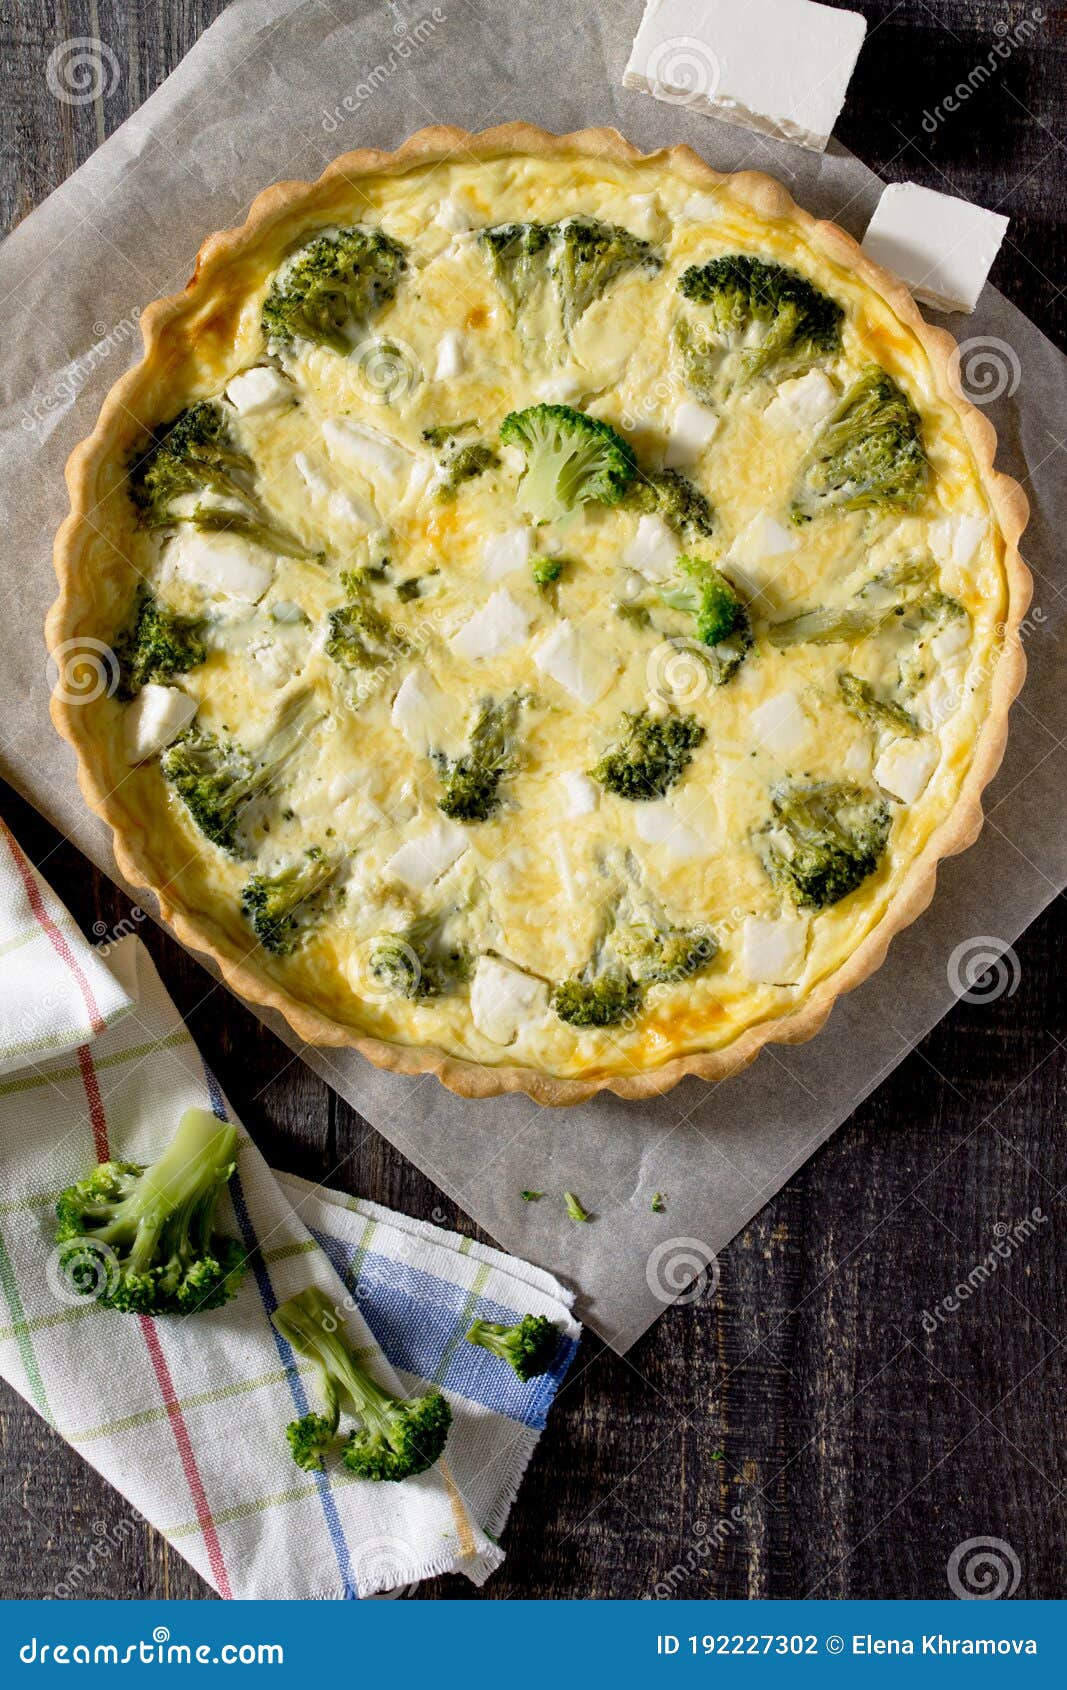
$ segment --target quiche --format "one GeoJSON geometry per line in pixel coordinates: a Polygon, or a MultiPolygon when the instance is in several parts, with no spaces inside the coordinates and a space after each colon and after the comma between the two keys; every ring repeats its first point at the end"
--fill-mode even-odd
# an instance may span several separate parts
{"type": "Polygon", "coordinates": [[[186,291],[144,312],[145,359],[118,383],[67,470],[72,508],[56,542],[61,594],[49,617],[56,725],[76,749],[84,795],[111,826],[121,871],[157,896],[163,918],[249,1001],[279,1009],[299,1035],[480,1097],[518,1088],[547,1103],[658,1094],[688,1073],[720,1080],[770,1042],[807,1039],[931,898],[938,859],[973,842],[1024,669],[1018,630],[1030,589],[1016,546],[1027,512],[1021,489],[993,469],[994,432],[952,382],[950,336],[925,324],[905,290],[835,225],[813,221],[769,176],[717,174],[685,147],[642,156],[610,129],[559,136],[511,124],[480,135],[425,129],[395,153],[350,152],[313,184],[282,183],[259,195],[244,227],[208,239],[186,291]]]}

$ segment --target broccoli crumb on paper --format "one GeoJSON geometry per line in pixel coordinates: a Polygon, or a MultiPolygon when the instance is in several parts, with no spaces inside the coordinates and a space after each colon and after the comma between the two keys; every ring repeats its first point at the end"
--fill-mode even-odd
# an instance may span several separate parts
{"type": "Polygon", "coordinates": [[[564,1192],[564,1201],[568,1215],[574,1220],[580,1222],[585,1222],[589,1220],[590,1216],[583,1206],[576,1194],[572,1192],[564,1192]]]}

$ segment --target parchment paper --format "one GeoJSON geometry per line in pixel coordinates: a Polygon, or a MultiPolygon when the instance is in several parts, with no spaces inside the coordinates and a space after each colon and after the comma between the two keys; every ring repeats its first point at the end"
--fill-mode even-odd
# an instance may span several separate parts
{"type": "MultiPolygon", "coordinates": [[[[104,828],[88,814],[76,789],[72,757],[49,726],[42,621],[54,593],[50,545],[66,504],[61,470],[71,447],[90,430],[103,393],[141,352],[136,320],[143,303],[184,284],[203,236],[242,219],[249,199],[273,178],[315,176],[336,153],[363,144],[395,146],[413,129],[437,120],[477,128],[520,117],[556,130],[613,122],[643,149],[685,140],[722,170],[750,166],[780,175],[803,205],[861,235],[879,192],[878,178],[836,146],[820,157],[619,87],[642,0],[594,6],[583,0],[538,0],[537,6],[452,0],[385,5],[362,0],[236,0],[157,93],[0,248],[5,360],[0,401],[0,683],[5,698],[0,758],[6,776],[96,864],[118,880],[104,828]]],[[[570,1111],[543,1111],[524,1098],[462,1103],[433,1081],[380,1074],[354,1055],[301,1049],[304,1059],[501,1243],[570,1280],[580,1292],[580,1315],[623,1352],[712,1254],[726,1243],[953,1004],[955,992],[974,981],[967,965],[1010,944],[1067,882],[1067,843],[1062,796],[1067,780],[1067,691],[1058,672],[1066,604],[1064,454],[1067,362],[1020,312],[988,288],[976,316],[950,322],[960,339],[994,342],[987,361],[973,344],[962,366],[971,388],[1008,389],[988,409],[1001,435],[999,463],[1026,484],[1035,511],[1024,549],[1037,581],[1027,640],[1031,671],[979,846],[943,867],[934,909],[893,945],[887,966],[835,1010],[827,1031],[806,1047],[769,1049],[746,1074],[716,1089],[690,1081],[648,1107],[601,1101],[570,1111]],[[520,1189],[576,1190],[596,1220],[584,1226],[567,1219],[556,1196],[524,1205],[520,1189]],[[668,1194],[664,1213],[650,1212],[653,1192],[668,1194]]],[[[120,40],[110,48],[123,75],[120,40]]],[[[279,1020],[266,1018],[297,1049],[279,1020]]]]}

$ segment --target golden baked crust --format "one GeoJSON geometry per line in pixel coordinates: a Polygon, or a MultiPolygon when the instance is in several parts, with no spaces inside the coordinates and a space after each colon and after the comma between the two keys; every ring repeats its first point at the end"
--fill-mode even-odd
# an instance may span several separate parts
{"type": "Polygon", "coordinates": [[[477,161],[514,157],[652,164],[683,179],[697,194],[722,188],[769,226],[798,230],[811,252],[846,270],[886,304],[902,331],[923,349],[938,402],[958,418],[1001,539],[1005,610],[988,687],[988,702],[952,807],[914,855],[885,912],[848,955],[795,1006],[746,1027],[723,1048],[686,1052],[636,1070],[616,1058],[572,1075],[541,1071],[533,1065],[479,1062],[436,1048],[373,1037],[298,998],[265,969],[257,952],[242,949],[213,912],[183,903],[160,871],[146,824],[125,804],[121,785],[111,778],[101,715],[58,690],[52,701],[52,721],[77,752],[79,783],[88,803],[112,828],[118,865],[129,882],[156,893],[162,917],[186,945],[213,958],[230,987],[250,1002],[279,1010],[300,1038],[314,1044],[354,1047],[378,1066],[406,1073],[429,1072],[462,1096],[483,1097],[518,1090],[545,1104],[574,1104],[605,1088],[626,1099],[665,1093],[687,1074],[718,1081],[745,1068],[766,1042],[802,1043],[822,1027],[837,996],[857,985],[880,966],[892,937],[924,910],[933,895],[938,862],[972,843],[982,827],[982,791],[1002,760],[1009,708],[1026,673],[1019,629],[1032,586],[1017,549],[1029,508],[1020,486],[994,469],[995,433],[987,418],[964,399],[950,381],[951,335],[926,325],[903,284],[871,263],[840,227],[813,219],[769,176],[746,172],[724,178],[684,146],[642,156],[613,129],[590,129],[559,137],[524,124],[510,124],[475,135],[453,128],[423,129],[394,153],[363,150],[339,157],[315,184],[279,183],[257,196],[243,227],[213,235],[204,243],[185,293],[150,305],[141,318],[146,357],[108,395],[93,433],[73,452],[66,471],[72,509],[57,536],[54,559],[61,592],[46,622],[49,648],[55,655],[74,642],[110,636],[129,571],[96,515],[121,486],[129,453],[139,436],[190,399],[189,364],[202,373],[205,393],[217,389],[233,370],[233,341],[248,330],[240,313],[262,272],[264,251],[277,256],[351,207],[361,181],[394,177],[449,159],[477,161]]]}

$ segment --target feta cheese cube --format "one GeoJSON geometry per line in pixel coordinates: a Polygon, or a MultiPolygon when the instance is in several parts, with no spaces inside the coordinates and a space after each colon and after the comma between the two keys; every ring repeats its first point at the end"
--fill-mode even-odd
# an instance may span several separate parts
{"type": "Polygon", "coordinates": [[[500,589],[447,641],[453,653],[469,662],[497,656],[523,642],[528,637],[530,618],[505,589],[500,589]]]}
{"type": "Polygon", "coordinates": [[[391,709],[391,723],[413,750],[422,755],[428,754],[431,749],[446,749],[455,738],[459,727],[457,705],[444,692],[425,669],[415,668],[406,675],[398,690],[391,709]]]}
{"type": "Polygon", "coordinates": [[[882,752],[874,768],[874,776],[879,785],[903,803],[913,803],[926,787],[939,759],[940,747],[936,740],[917,741],[906,737],[892,739],[882,752]]]}
{"type": "Polygon", "coordinates": [[[952,617],[934,636],[930,643],[932,652],[940,663],[944,663],[967,648],[970,638],[970,620],[967,615],[952,617]]]}
{"type": "Polygon", "coordinates": [[[677,538],[662,518],[655,514],[641,514],[635,535],[624,554],[624,562],[652,581],[663,582],[673,574],[681,549],[677,538]]]}
{"type": "Polygon", "coordinates": [[[784,986],[797,984],[803,971],[809,937],[809,923],[807,918],[797,915],[770,917],[747,915],[743,922],[741,939],[742,966],[749,980],[755,983],[784,986]]]}
{"type": "Polygon", "coordinates": [[[434,822],[427,832],[407,840],[384,864],[383,872],[386,876],[419,891],[427,890],[438,880],[462,857],[469,847],[468,837],[462,828],[443,818],[434,822]]]}
{"type": "Polygon", "coordinates": [[[958,659],[938,671],[912,701],[911,708],[920,725],[928,731],[935,731],[948,721],[959,707],[963,697],[966,675],[966,661],[958,659]]]}
{"type": "Polygon", "coordinates": [[[928,534],[930,546],[938,563],[944,567],[963,572],[969,567],[985,534],[987,525],[984,518],[970,514],[958,514],[939,518],[929,524],[928,534]]]}
{"type": "Polygon", "coordinates": [[[836,388],[823,371],[813,369],[800,377],[784,381],[764,413],[765,419],[776,427],[813,433],[836,406],[839,396],[836,388]]]}
{"type": "Polygon", "coordinates": [[[654,97],[821,151],[825,149],[842,106],[866,30],[866,20],[857,13],[801,0],[649,0],[622,80],[625,87],[649,91],[654,97]]]}
{"type": "Polygon", "coordinates": [[[151,757],[169,745],[182,734],[196,716],[197,702],[180,688],[147,683],[126,709],[123,723],[125,756],[131,765],[151,757]]]}
{"type": "Polygon", "coordinates": [[[665,467],[681,469],[696,463],[719,430],[720,418],[714,411],[694,400],[686,399],[679,403],[673,417],[665,457],[665,467]]]}
{"type": "Polygon", "coordinates": [[[609,688],[617,672],[617,661],[582,640],[569,620],[562,618],[534,650],[534,662],[539,671],[554,679],[584,705],[590,706],[596,703],[609,688]]]}
{"type": "Polygon", "coordinates": [[[475,214],[463,191],[459,191],[443,200],[439,206],[433,220],[436,225],[447,233],[457,234],[470,230],[475,225],[475,214]]]}
{"type": "Polygon", "coordinates": [[[201,533],[183,526],[167,544],[165,558],[166,566],[182,579],[200,586],[208,593],[255,603],[261,598],[271,585],[275,568],[272,556],[233,535],[225,533],[201,533]]]}
{"type": "Polygon", "coordinates": [[[589,373],[578,368],[567,368],[543,380],[537,388],[537,396],[542,402],[558,404],[574,404],[588,391],[591,384],[589,373]]]}
{"type": "Polygon", "coordinates": [[[533,548],[533,531],[528,527],[520,527],[502,534],[492,535],[485,540],[482,552],[482,571],[484,579],[494,583],[528,566],[533,548]]]}
{"type": "Polygon", "coordinates": [[[708,855],[709,843],[683,820],[670,802],[664,800],[635,804],[635,825],[639,836],[646,844],[664,847],[669,856],[678,861],[685,861],[708,855]]]}
{"type": "Polygon", "coordinates": [[[471,984],[470,995],[471,1016],[475,1026],[492,1043],[504,1046],[512,1044],[528,1024],[542,1020],[548,1009],[548,988],[544,982],[527,974],[513,965],[500,959],[483,955],[478,961],[471,984]]]}
{"type": "Polygon", "coordinates": [[[441,337],[438,343],[435,373],[435,379],[440,380],[452,379],[462,373],[465,366],[465,338],[458,330],[447,330],[441,337]]]}
{"type": "Polygon", "coordinates": [[[861,246],[868,257],[899,275],[917,299],[945,312],[973,312],[1009,223],[1010,218],[929,188],[909,182],[885,186],[861,246]]]}
{"type": "Polygon", "coordinates": [[[322,424],[322,435],[331,457],[336,456],[353,467],[371,484],[383,478],[393,482],[408,481],[413,465],[413,454],[396,440],[377,429],[346,418],[329,418],[322,424]]]}
{"type": "Polygon", "coordinates": [[[378,514],[370,503],[336,487],[325,470],[326,466],[303,453],[295,453],[293,463],[308,492],[315,498],[324,501],[334,519],[367,529],[381,526],[378,514]]]}
{"type": "Polygon", "coordinates": [[[254,367],[233,377],[226,388],[225,396],[241,416],[255,415],[287,403],[293,395],[293,386],[281,373],[271,367],[254,367]]]}
{"type": "Polygon", "coordinates": [[[784,691],[766,700],[752,711],[749,718],[755,737],[763,747],[777,757],[787,760],[799,752],[809,739],[809,724],[793,691],[784,691]]]}
{"type": "Polygon", "coordinates": [[[729,549],[729,556],[743,566],[757,565],[767,559],[777,558],[795,550],[799,542],[798,537],[766,512],[758,512],[733,541],[729,549]]]}
{"type": "Polygon", "coordinates": [[[558,777],[564,790],[567,808],[566,812],[569,818],[577,818],[595,811],[599,800],[599,791],[596,785],[583,771],[567,771],[558,777]]]}

